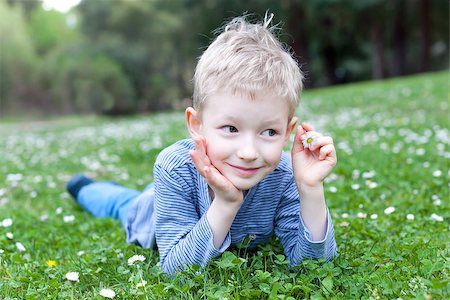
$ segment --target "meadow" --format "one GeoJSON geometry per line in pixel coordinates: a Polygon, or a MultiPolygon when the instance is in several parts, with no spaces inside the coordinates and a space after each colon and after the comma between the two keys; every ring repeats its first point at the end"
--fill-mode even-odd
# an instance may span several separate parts
{"type": "Polygon", "coordinates": [[[431,73],[421,75],[375,82],[368,82],[304,91],[297,113],[298,118],[314,125],[317,129],[333,136],[338,153],[338,165],[325,183],[327,202],[333,219],[339,255],[329,262],[308,260],[291,269],[276,238],[254,252],[247,251],[244,242],[210,263],[204,270],[196,265],[172,277],[165,276],[158,264],[158,252],[125,244],[125,235],[118,221],[109,219],[95,219],[78,207],[65,191],[65,184],[72,174],[83,171],[100,180],[112,180],[133,188],[142,189],[153,180],[152,167],[157,154],[165,147],[186,136],[183,111],[160,113],[122,118],[87,116],[52,118],[40,121],[0,120],[0,299],[140,299],[449,299],[449,222],[450,218],[449,183],[450,140],[449,123],[450,107],[448,73],[431,73]]]}

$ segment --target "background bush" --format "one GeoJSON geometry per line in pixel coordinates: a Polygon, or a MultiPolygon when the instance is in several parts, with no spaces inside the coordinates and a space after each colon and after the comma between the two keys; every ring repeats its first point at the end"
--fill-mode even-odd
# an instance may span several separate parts
{"type": "Polygon", "coordinates": [[[174,1],[152,0],[130,1],[116,0],[112,6],[108,1],[85,0],[66,14],[45,10],[40,1],[0,0],[1,63],[1,83],[0,116],[36,113],[44,114],[77,113],[124,114],[181,107],[192,94],[191,80],[197,58],[214,37],[213,30],[221,26],[223,22],[246,12],[253,13],[248,18],[261,21],[267,10],[274,13],[273,23],[282,29],[279,37],[296,57],[307,75],[305,83],[307,88],[372,79],[377,79],[433,70],[442,70],[448,68],[448,17],[449,3],[445,0],[400,0],[396,1],[378,0],[363,1],[355,0],[317,0],[313,1],[293,0],[256,0],[252,1],[224,0],[184,0],[174,1]]]}

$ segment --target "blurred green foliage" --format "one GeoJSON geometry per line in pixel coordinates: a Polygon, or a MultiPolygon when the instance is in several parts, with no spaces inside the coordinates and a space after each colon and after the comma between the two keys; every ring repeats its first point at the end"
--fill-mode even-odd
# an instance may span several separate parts
{"type": "Polygon", "coordinates": [[[379,0],[362,1],[354,0],[282,0],[253,0],[249,1],[229,0],[179,0],[173,1],[153,0],[125,1],[85,0],[66,14],[45,10],[39,1],[0,0],[0,39],[1,43],[0,70],[0,116],[36,113],[52,114],[69,113],[95,113],[112,115],[178,108],[184,106],[192,93],[191,80],[197,59],[214,37],[214,30],[233,17],[248,13],[251,19],[261,20],[267,10],[275,14],[274,24],[282,28],[279,38],[292,50],[306,74],[306,87],[311,87],[402,75],[448,68],[448,0],[399,0],[395,1],[379,0]]]}

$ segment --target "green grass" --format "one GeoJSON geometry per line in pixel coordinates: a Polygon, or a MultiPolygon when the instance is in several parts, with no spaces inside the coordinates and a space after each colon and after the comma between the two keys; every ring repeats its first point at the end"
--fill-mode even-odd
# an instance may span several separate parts
{"type": "Polygon", "coordinates": [[[252,254],[241,247],[226,253],[202,270],[195,266],[171,278],[165,276],[158,265],[158,252],[124,244],[125,236],[118,221],[93,218],[76,206],[64,189],[66,180],[75,172],[87,171],[98,179],[113,180],[139,190],[152,180],[152,166],[159,151],[179,139],[187,136],[182,112],[165,113],[118,119],[83,117],[53,119],[48,122],[0,122],[0,221],[9,218],[14,222],[8,227],[0,227],[0,299],[101,299],[100,290],[106,287],[114,290],[118,299],[298,299],[302,298],[383,299],[449,299],[449,168],[450,150],[448,73],[437,73],[378,82],[363,83],[308,91],[304,93],[298,112],[299,118],[334,136],[339,162],[326,184],[327,200],[334,222],[339,256],[330,262],[306,261],[294,270],[288,269],[281,247],[275,239],[252,254]],[[136,254],[143,254],[147,259],[137,266],[128,266],[127,259],[136,254]],[[65,278],[66,272],[79,272],[79,281],[74,283],[65,278]],[[64,222],[64,216],[74,216],[73,222],[64,222]],[[389,206],[396,210],[389,215],[384,212],[389,206]],[[17,241],[25,247],[25,251],[18,251],[17,241]],[[142,280],[146,281],[145,289],[136,285],[142,280]],[[54,268],[47,265],[48,260],[56,261],[54,268]],[[408,214],[414,215],[414,220],[407,220],[408,214]],[[6,233],[14,234],[11,240],[6,233]]]}

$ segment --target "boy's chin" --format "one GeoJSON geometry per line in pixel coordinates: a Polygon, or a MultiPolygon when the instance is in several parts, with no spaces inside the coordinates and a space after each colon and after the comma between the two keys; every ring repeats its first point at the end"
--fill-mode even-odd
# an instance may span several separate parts
{"type": "Polygon", "coordinates": [[[261,170],[256,174],[250,177],[242,177],[232,172],[226,172],[222,173],[236,188],[242,191],[246,191],[249,190],[257,185],[269,174],[270,174],[266,168],[265,170],[261,170]]]}
{"type": "Polygon", "coordinates": [[[256,180],[254,179],[250,180],[234,179],[236,180],[231,180],[232,184],[238,189],[242,191],[247,191],[249,190],[258,184],[261,180],[256,180]]]}

